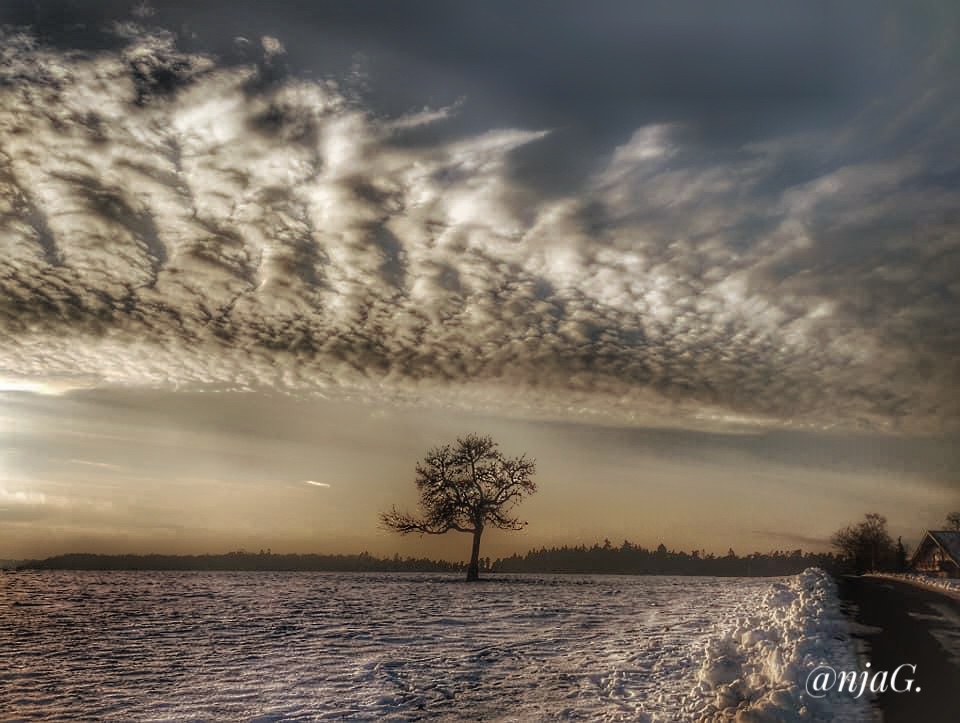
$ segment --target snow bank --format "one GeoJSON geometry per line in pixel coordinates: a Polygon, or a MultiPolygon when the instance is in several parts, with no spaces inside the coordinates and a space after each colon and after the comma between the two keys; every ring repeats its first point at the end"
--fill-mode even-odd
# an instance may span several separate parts
{"type": "Polygon", "coordinates": [[[749,597],[718,623],[716,633],[708,639],[697,682],[684,706],[684,718],[697,720],[776,721],[844,721],[869,719],[867,703],[849,696],[810,697],[805,690],[806,678],[821,663],[839,670],[858,670],[850,638],[848,621],[841,611],[834,581],[823,570],[811,568],[796,576],[775,583],[762,595],[749,597]]]}
{"type": "Polygon", "coordinates": [[[956,579],[942,578],[920,574],[912,573],[871,573],[871,576],[888,578],[901,580],[914,583],[955,593],[960,594],[960,579],[956,579]]]}

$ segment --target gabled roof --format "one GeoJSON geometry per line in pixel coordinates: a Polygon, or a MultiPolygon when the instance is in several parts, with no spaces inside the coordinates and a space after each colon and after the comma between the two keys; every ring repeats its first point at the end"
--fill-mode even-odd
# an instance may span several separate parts
{"type": "Polygon", "coordinates": [[[928,538],[936,545],[941,548],[948,557],[960,568],[960,531],[928,530],[923,537],[914,554],[911,563],[915,562],[917,555],[923,547],[928,538]]]}

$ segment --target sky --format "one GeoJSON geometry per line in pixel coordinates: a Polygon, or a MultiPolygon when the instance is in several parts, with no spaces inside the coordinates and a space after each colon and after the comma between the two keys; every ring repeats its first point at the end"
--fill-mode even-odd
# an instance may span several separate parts
{"type": "Polygon", "coordinates": [[[224,552],[232,549],[467,557],[466,536],[399,537],[377,527],[381,510],[415,507],[414,464],[432,447],[471,432],[493,435],[505,454],[535,458],[539,491],[517,511],[530,523],[522,533],[488,532],[482,553],[494,557],[545,545],[621,541],[707,551],[827,550],[830,533],[872,511],[887,515],[892,533],[912,543],[960,505],[960,99],[960,12],[953,2],[754,3],[554,2],[53,2],[7,1],[0,10],[0,558],[38,557],[65,552],[224,552]]]}

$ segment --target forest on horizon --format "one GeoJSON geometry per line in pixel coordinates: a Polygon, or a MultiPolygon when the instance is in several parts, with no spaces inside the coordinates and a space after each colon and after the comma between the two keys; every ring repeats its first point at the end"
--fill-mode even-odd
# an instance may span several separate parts
{"type": "MultiPolygon", "coordinates": [[[[663,544],[652,550],[625,541],[618,547],[606,540],[601,544],[541,548],[503,558],[481,558],[480,570],[485,573],[657,574],[664,575],[749,576],[775,576],[796,574],[809,567],[819,567],[832,572],[842,569],[843,560],[834,554],[805,552],[801,550],[758,552],[739,557],[731,548],[724,557],[698,551],[688,552],[668,550],[663,544]]],[[[149,554],[145,555],[74,553],[23,562],[18,569],[58,570],[308,571],[355,572],[463,572],[467,563],[399,556],[380,558],[365,552],[350,555],[296,554],[278,554],[261,550],[257,552],[236,551],[224,554],[180,555],[149,554]]]]}

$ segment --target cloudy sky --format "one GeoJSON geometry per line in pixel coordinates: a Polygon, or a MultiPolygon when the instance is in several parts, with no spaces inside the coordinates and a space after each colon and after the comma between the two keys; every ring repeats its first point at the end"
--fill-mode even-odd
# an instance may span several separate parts
{"type": "Polygon", "coordinates": [[[869,511],[881,512],[908,542],[960,505],[960,18],[955,3],[735,3],[553,2],[43,2],[4,2],[0,21],[0,557],[40,556],[69,550],[190,552],[259,549],[466,556],[466,539],[397,539],[376,527],[379,510],[414,503],[413,466],[429,447],[472,431],[494,435],[505,452],[536,457],[540,492],[524,504],[527,532],[488,536],[485,555],[603,538],[711,550],[823,549],[831,531],[869,511]]]}

